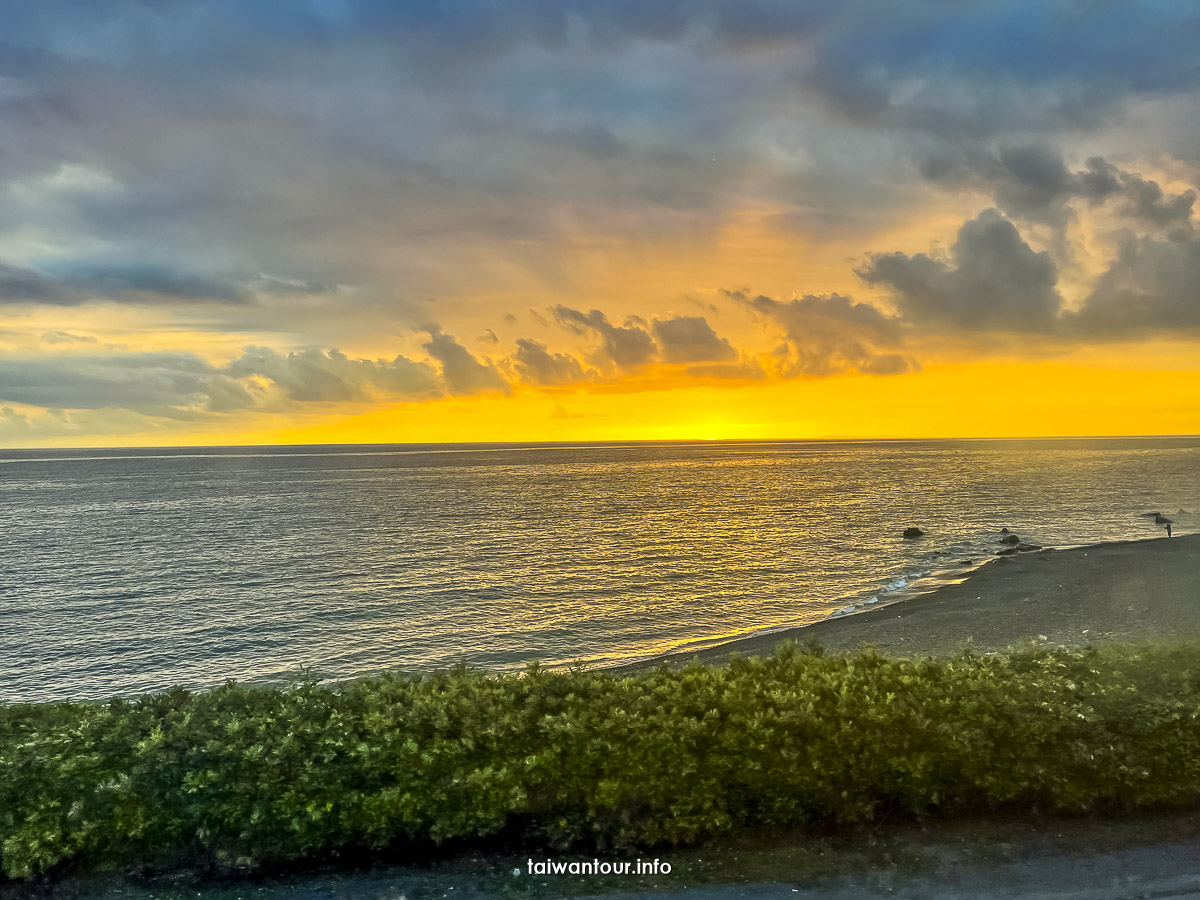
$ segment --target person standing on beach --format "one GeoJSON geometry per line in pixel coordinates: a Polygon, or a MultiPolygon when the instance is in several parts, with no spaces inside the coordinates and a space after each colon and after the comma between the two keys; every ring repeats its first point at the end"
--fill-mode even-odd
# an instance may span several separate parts
{"type": "Polygon", "coordinates": [[[1172,523],[1168,520],[1165,525],[1168,538],[1172,537],[1172,523]]]}

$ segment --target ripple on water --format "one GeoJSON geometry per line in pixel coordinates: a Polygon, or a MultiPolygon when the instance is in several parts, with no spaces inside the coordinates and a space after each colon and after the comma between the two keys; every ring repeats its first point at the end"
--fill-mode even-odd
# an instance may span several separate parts
{"type": "MultiPolygon", "coordinates": [[[[7,701],[134,694],[171,685],[277,678],[307,665],[333,678],[393,667],[427,669],[462,661],[492,669],[516,668],[535,658],[549,663],[640,657],[751,632],[801,624],[905,592],[965,558],[988,559],[1002,526],[1045,546],[1155,536],[1145,510],[1200,509],[1200,442],[1171,441],[891,443],[753,443],[517,448],[274,448],[177,452],[0,452],[0,559],[0,698],[7,701]],[[912,523],[928,533],[916,542],[898,537],[912,523]]],[[[1178,531],[1196,530],[1194,514],[1174,515],[1178,531]]]]}

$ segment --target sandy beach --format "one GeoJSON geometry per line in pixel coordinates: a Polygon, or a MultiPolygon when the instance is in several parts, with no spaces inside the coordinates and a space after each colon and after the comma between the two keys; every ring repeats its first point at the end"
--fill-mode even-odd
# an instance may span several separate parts
{"type": "Polygon", "coordinates": [[[744,638],[703,651],[665,657],[671,664],[693,659],[708,663],[723,662],[732,651],[751,656],[770,651],[783,640],[815,640],[829,650],[847,651],[869,644],[891,655],[942,655],[970,648],[984,651],[997,650],[1031,639],[1067,646],[1082,646],[1115,639],[1135,640],[1200,634],[1200,535],[1101,544],[1062,550],[1051,549],[996,558],[957,583],[878,608],[797,628],[744,638]]]}

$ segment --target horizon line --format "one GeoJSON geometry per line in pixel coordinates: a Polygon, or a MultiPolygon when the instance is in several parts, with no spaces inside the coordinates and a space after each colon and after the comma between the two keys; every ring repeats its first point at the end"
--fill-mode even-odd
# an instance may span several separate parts
{"type": "Polygon", "coordinates": [[[1200,432],[1166,434],[1025,435],[1019,436],[856,437],[688,438],[657,439],[653,438],[607,439],[570,441],[463,441],[280,443],[181,444],[146,445],[0,447],[0,453],[31,451],[86,451],[215,449],[373,447],[488,447],[495,448],[546,447],[578,447],[611,445],[720,444],[825,443],[901,443],[964,442],[1063,441],[1182,439],[1200,439],[1200,432]]]}

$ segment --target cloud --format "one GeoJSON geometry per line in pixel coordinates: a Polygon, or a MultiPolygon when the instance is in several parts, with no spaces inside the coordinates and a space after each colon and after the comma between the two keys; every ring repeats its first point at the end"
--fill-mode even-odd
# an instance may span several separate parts
{"type": "Polygon", "coordinates": [[[0,401],[39,407],[77,409],[123,408],[154,416],[179,419],[192,419],[205,412],[221,412],[251,407],[256,398],[244,385],[193,354],[165,352],[61,357],[46,356],[28,359],[0,359],[0,401]]]}
{"type": "Polygon", "coordinates": [[[1121,170],[1100,158],[1091,158],[1086,170],[1052,182],[1059,186],[1044,193],[1045,198],[1071,195],[1099,203],[1112,196],[1121,198],[1122,213],[1156,229],[1141,235],[1128,228],[1121,232],[1115,256],[1076,310],[1066,310],[1057,287],[1057,267],[1047,252],[1033,252],[1013,224],[992,208],[963,224],[946,260],[923,254],[874,254],[857,272],[867,283],[888,286],[903,321],[922,331],[1038,333],[1070,341],[1192,331],[1200,327],[1200,307],[1195,288],[1200,282],[1200,232],[1191,225],[1192,192],[1168,196],[1156,183],[1121,170]]]}
{"type": "Polygon", "coordinates": [[[715,378],[733,380],[763,380],[767,374],[757,360],[751,359],[744,359],[736,363],[711,363],[690,365],[683,371],[688,377],[703,378],[715,378]]]}
{"type": "Polygon", "coordinates": [[[1058,151],[1046,145],[1026,145],[1006,148],[999,153],[999,160],[1002,174],[996,187],[995,196],[998,206],[1008,214],[1049,221],[1054,224],[1063,224],[1070,215],[1064,201],[1075,193],[1074,181],[1058,151]]]}
{"type": "Polygon", "coordinates": [[[612,325],[601,311],[594,309],[586,313],[560,305],[553,309],[554,318],[563,326],[579,334],[591,333],[599,337],[602,345],[592,354],[593,361],[604,367],[624,370],[633,369],[651,362],[656,357],[656,347],[653,339],[644,329],[635,325],[620,327],[612,325]]]}
{"type": "Polygon", "coordinates": [[[64,264],[49,273],[0,263],[0,304],[37,304],[73,306],[96,300],[105,300],[132,303],[170,303],[197,301],[238,304],[249,302],[250,295],[242,286],[232,281],[213,278],[160,266],[109,263],[97,264],[64,264]]]}
{"type": "Polygon", "coordinates": [[[513,367],[524,381],[539,385],[560,385],[586,381],[588,377],[579,361],[570,355],[549,351],[545,344],[532,339],[517,339],[517,351],[512,359],[513,367]]]}
{"type": "Polygon", "coordinates": [[[202,300],[229,303],[244,303],[250,298],[245,289],[231,281],[204,276],[163,266],[133,263],[98,263],[65,265],[58,268],[55,273],[80,296],[86,298],[97,297],[109,299],[202,300]]]}
{"type": "MultiPolygon", "coordinates": [[[[119,341],[122,327],[179,335],[177,349],[152,359],[64,338],[11,340],[42,388],[5,370],[7,391],[69,406],[68,381],[87,399],[190,415],[507,389],[506,377],[541,386],[610,379],[668,361],[695,378],[911,370],[910,346],[936,332],[1037,331],[1083,342],[1115,335],[1122,328],[1190,329],[1194,195],[1152,174],[1193,177],[1171,152],[1196,160],[1192,109],[1200,80],[1195,61],[1196,11],[1183,3],[978,3],[786,0],[470,0],[133,3],[122,0],[46,0],[7,9],[0,79],[0,304],[29,306],[26,333],[92,333],[119,341]],[[949,254],[876,254],[861,268],[865,279],[891,292],[899,317],[838,295],[745,299],[783,349],[757,367],[703,317],[667,315],[650,303],[630,320],[564,304],[550,316],[520,313],[530,332],[502,362],[495,332],[479,332],[505,311],[660,282],[685,255],[719,247],[663,296],[760,277],[780,292],[788,277],[773,255],[764,273],[732,271],[731,229],[753,218],[769,238],[797,238],[830,260],[875,244],[860,236],[922,227],[953,203],[935,185],[985,191],[998,209],[964,224],[949,254]],[[1081,313],[1062,314],[1058,280],[1076,277],[1066,243],[1050,244],[1064,271],[1028,245],[1030,223],[1063,228],[1093,203],[1130,226],[1105,277],[1068,295],[1089,295],[1081,313]],[[335,350],[270,350],[306,346],[372,346],[432,319],[425,359],[351,359],[335,350]],[[256,346],[224,365],[189,354],[198,333],[253,334],[256,346]],[[557,352],[554,324],[584,335],[591,352],[557,352]],[[132,310],[59,310],[92,301],[136,307],[132,310]],[[680,253],[649,279],[662,246],[680,253]],[[598,258],[620,273],[592,282],[598,258]]],[[[1111,233],[1090,229],[1083,263],[1099,258],[1111,233]]]]}
{"type": "Polygon", "coordinates": [[[603,123],[594,122],[571,129],[557,129],[551,132],[551,137],[561,141],[585,156],[595,160],[610,160],[621,156],[629,150],[603,123]]]}
{"type": "Polygon", "coordinates": [[[1070,203],[1078,199],[1096,207],[1112,198],[1121,198],[1116,208],[1119,214],[1153,226],[1166,227],[1188,223],[1195,196],[1191,190],[1177,195],[1166,194],[1158,183],[1118,167],[1099,156],[1089,157],[1083,169],[1070,172],[1059,150],[1045,143],[1008,146],[996,153],[980,148],[958,147],[951,151],[931,154],[922,161],[921,170],[931,180],[958,185],[967,185],[992,193],[999,208],[1008,215],[1062,227],[1075,215],[1070,203]]]}
{"type": "Polygon", "coordinates": [[[1083,333],[1122,337],[1149,332],[1194,331],[1200,328],[1200,295],[1196,292],[1200,281],[1200,235],[1195,231],[1181,229],[1164,238],[1125,233],[1120,241],[1117,256],[1089,294],[1081,310],[1069,317],[1069,324],[1083,333]]]}
{"type": "MultiPolygon", "coordinates": [[[[380,399],[422,400],[465,391],[462,373],[452,365],[445,383],[432,365],[398,356],[391,360],[352,359],[336,350],[324,351],[313,349],[282,354],[265,347],[247,347],[240,357],[218,366],[190,353],[177,352],[70,355],[0,359],[0,402],[59,409],[127,409],[149,416],[185,420],[194,420],[244,410],[285,410],[298,404],[364,402],[380,399]]],[[[491,389],[493,383],[480,377],[475,390],[491,389]]]]}
{"type": "Polygon", "coordinates": [[[33,270],[0,263],[0,304],[33,303],[64,305],[75,302],[74,295],[60,284],[33,270]]]}
{"type": "Polygon", "coordinates": [[[338,293],[339,287],[335,285],[300,279],[291,279],[261,274],[248,283],[248,287],[255,292],[268,295],[317,295],[338,293]]]}
{"type": "Polygon", "coordinates": [[[19,413],[11,407],[4,407],[0,409],[0,428],[9,433],[32,430],[32,424],[29,417],[25,414],[19,413]]]}
{"type": "Polygon", "coordinates": [[[80,433],[84,424],[75,420],[72,415],[61,409],[46,410],[39,414],[30,415],[6,406],[0,408],[0,437],[18,440],[42,437],[56,437],[80,433]]]}
{"type": "Polygon", "coordinates": [[[550,415],[550,419],[573,419],[586,418],[585,413],[576,412],[569,410],[560,404],[556,404],[550,415]]]}
{"type": "Polygon", "coordinates": [[[762,296],[750,297],[743,292],[726,292],[727,296],[745,305],[784,332],[786,343],[777,353],[784,375],[825,376],[850,372],[870,374],[896,374],[921,368],[916,361],[897,352],[903,342],[903,324],[869,304],[857,303],[842,295],[808,295],[785,302],[762,296]]]}
{"type": "Polygon", "coordinates": [[[481,362],[477,359],[451,335],[444,333],[436,326],[429,326],[424,329],[430,334],[430,339],[421,345],[440,365],[442,378],[448,391],[453,394],[470,394],[492,391],[510,392],[509,384],[490,361],[481,362]]]}
{"type": "MultiPolygon", "coordinates": [[[[738,362],[739,354],[727,339],[719,337],[702,317],[678,316],[664,319],[657,319],[650,325],[661,349],[661,359],[666,362],[690,364],[683,371],[688,376],[739,379],[764,377],[761,366],[750,360],[738,362]]],[[[619,372],[638,368],[660,357],[659,352],[648,332],[638,324],[646,321],[630,315],[624,327],[613,326],[602,312],[595,310],[586,313],[560,306],[554,310],[555,317],[564,327],[581,334],[594,334],[600,336],[602,343],[591,355],[593,362],[606,370],[619,372]]],[[[540,385],[564,385],[596,380],[599,373],[586,369],[580,361],[571,355],[551,351],[540,341],[524,338],[517,341],[517,351],[509,362],[523,381],[540,385]]]]}
{"type": "Polygon", "coordinates": [[[705,318],[697,316],[679,316],[671,318],[655,320],[652,325],[654,336],[661,348],[663,357],[668,362],[680,363],[721,362],[738,359],[738,353],[727,339],[719,337],[708,324],[705,318]]]}
{"type": "Polygon", "coordinates": [[[1022,332],[1051,330],[1062,303],[1057,287],[1057,267],[1047,252],[1034,252],[1022,238],[1016,227],[993,208],[962,224],[948,260],[935,259],[926,254],[906,255],[902,253],[874,254],[856,273],[868,283],[888,286],[904,320],[936,329],[1022,332]]]}
{"type": "Polygon", "coordinates": [[[1189,224],[1196,194],[1190,190],[1174,195],[1166,194],[1157,182],[1145,180],[1135,175],[1125,174],[1123,178],[1123,192],[1126,199],[1122,211],[1125,215],[1143,220],[1161,227],[1169,227],[1189,224]]]}
{"type": "Polygon", "coordinates": [[[974,139],[1008,133],[1027,134],[1098,128],[1132,97],[1185,93],[1196,88],[1200,74],[1190,62],[1197,14],[1185,5],[1141,3],[1082,4],[1067,2],[1032,3],[999,2],[958,4],[861,2],[842,4],[835,22],[816,43],[818,58],[807,80],[832,110],[859,123],[957,140],[974,139]]]}
{"type": "Polygon", "coordinates": [[[1085,198],[1092,204],[1100,203],[1108,197],[1119,192],[1123,185],[1123,174],[1119,168],[1100,157],[1090,157],[1086,162],[1085,169],[1076,173],[1074,177],[1076,194],[1085,198]]]}
{"type": "Polygon", "coordinates": [[[78,335],[60,330],[56,331],[43,333],[41,337],[42,341],[47,344],[98,344],[98,338],[88,335],[78,335]]]}
{"type": "Polygon", "coordinates": [[[392,398],[421,399],[440,395],[442,391],[436,370],[429,364],[411,360],[399,355],[391,360],[352,359],[335,349],[327,351],[312,349],[282,354],[265,347],[247,347],[241,357],[223,366],[219,371],[235,379],[256,377],[268,379],[286,399],[300,403],[364,401],[381,396],[392,398]]]}

